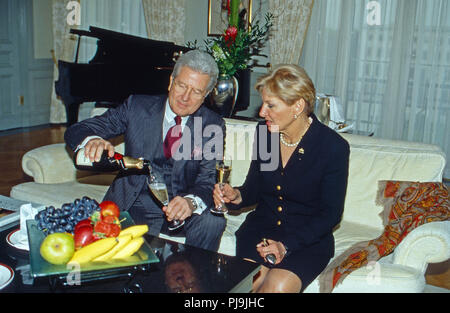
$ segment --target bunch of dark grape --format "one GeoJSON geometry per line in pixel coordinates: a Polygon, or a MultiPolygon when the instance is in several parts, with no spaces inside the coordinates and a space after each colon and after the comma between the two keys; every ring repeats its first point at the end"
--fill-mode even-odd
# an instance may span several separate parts
{"type": "Polygon", "coordinates": [[[61,233],[65,232],[73,234],[74,226],[80,221],[88,218],[96,211],[101,211],[97,201],[86,196],[81,199],[75,199],[74,202],[63,204],[60,209],[53,206],[49,206],[44,210],[40,211],[35,217],[39,229],[43,231],[46,235],[54,233],[61,233]]]}

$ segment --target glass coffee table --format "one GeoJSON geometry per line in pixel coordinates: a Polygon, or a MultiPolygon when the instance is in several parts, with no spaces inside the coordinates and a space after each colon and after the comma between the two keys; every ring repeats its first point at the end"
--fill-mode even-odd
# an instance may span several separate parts
{"type": "Polygon", "coordinates": [[[154,274],[159,276],[158,282],[164,282],[161,284],[153,284],[151,280],[141,277],[140,284],[144,292],[200,293],[245,293],[251,291],[254,276],[260,270],[260,265],[258,264],[237,258],[193,247],[157,237],[147,236],[148,241],[153,250],[160,260],[158,264],[152,264],[155,271],[154,274]]]}
{"type": "Polygon", "coordinates": [[[146,240],[159,261],[142,266],[137,266],[115,272],[108,271],[94,275],[95,279],[81,281],[81,285],[64,285],[56,283],[51,277],[32,278],[30,274],[30,261],[29,252],[15,248],[7,243],[8,236],[19,228],[19,224],[14,224],[7,228],[0,229],[0,263],[8,265],[14,272],[12,281],[0,291],[9,293],[60,292],[78,292],[89,293],[102,292],[178,293],[246,293],[251,291],[254,275],[259,271],[260,265],[237,258],[197,248],[152,236],[145,235],[146,240]]]}

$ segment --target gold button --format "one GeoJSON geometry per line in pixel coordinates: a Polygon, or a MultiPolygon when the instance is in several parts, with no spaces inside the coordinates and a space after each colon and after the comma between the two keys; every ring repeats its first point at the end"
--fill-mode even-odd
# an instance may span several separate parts
{"type": "Polygon", "coordinates": [[[282,212],[283,210],[284,209],[280,206],[277,208],[279,212],[282,212]]]}
{"type": "Polygon", "coordinates": [[[283,200],[283,197],[281,196],[277,197],[280,199],[278,200],[283,200]]]}
{"type": "Polygon", "coordinates": [[[277,224],[279,227],[281,225],[281,221],[278,221],[277,224]]]}
{"type": "Polygon", "coordinates": [[[281,175],[284,176],[284,171],[283,172],[282,170],[281,175]]]}
{"type": "Polygon", "coordinates": [[[279,192],[281,190],[281,186],[278,185],[276,188],[279,192]]]}

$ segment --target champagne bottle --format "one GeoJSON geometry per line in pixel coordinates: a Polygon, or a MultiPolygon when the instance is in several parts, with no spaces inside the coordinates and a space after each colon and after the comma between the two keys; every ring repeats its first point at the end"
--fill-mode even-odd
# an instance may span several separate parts
{"type": "Polygon", "coordinates": [[[83,147],[75,153],[74,157],[74,161],[75,167],[79,170],[83,170],[101,172],[112,172],[120,170],[137,169],[141,170],[144,169],[151,171],[150,161],[146,160],[142,158],[133,158],[129,156],[125,156],[121,154],[116,152],[113,157],[109,157],[107,149],[104,151],[99,162],[92,162],[89,158],[85,156],[85,151],[83,147]]]}

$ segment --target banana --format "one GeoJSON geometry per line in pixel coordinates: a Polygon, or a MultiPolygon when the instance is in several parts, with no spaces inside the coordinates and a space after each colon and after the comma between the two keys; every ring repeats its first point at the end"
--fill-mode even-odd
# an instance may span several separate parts
{"type": "Polygon", "coordinates": [[[122,230],[119,234],[119,237],[124,235],[131,234],[133,238],[134,239],[143,235],[148,232],[149,228],[148,229],[148,225],[144,224],[142,225],[137,225],[131,226],[122,230]]]}
{"type": "Polygon", "coordinates": [[[132,240],[132,235],[130,234],[125,234],[125,235],[118,237],[117,236],[118,244],[116,245],[111,249],[105,253],[93,259],[94,262],[99,261],[107,261],[119,251],[127,244],[132,240]]]}
{"type": "Polygon", "coordinates": [[[148,260],[149,257],[147,253],[141,250],[138,250],[137,254],[142,261],[148,260]]]}
{"type": "Polygon", "coordinates": [[[107,238],[101,239],[83,247],[75,252],[72,258],[68,263],[76,263],[81,264],[89,262],[94,259],[112,249],[119,241],[114,237],[107,238]]]}
{"type": "Polygon", "coordinates": [[[119,251],[111,258],[114,259],[121,259],[126,258],[132,255],[137,251],[138,251],[144,242],[144,238],[142,237],[138,237],[133,239],[129,242],[119,251]]]}
{"type": "Polygon", "coordinates": [[[130,256],[125,258],[111,260],[108,262],[116,262],[116,264],[123,264],[123,262],[130,263],[138,263],[142,262],[142,261],[138,255],[134,254],[130,256]]]}

